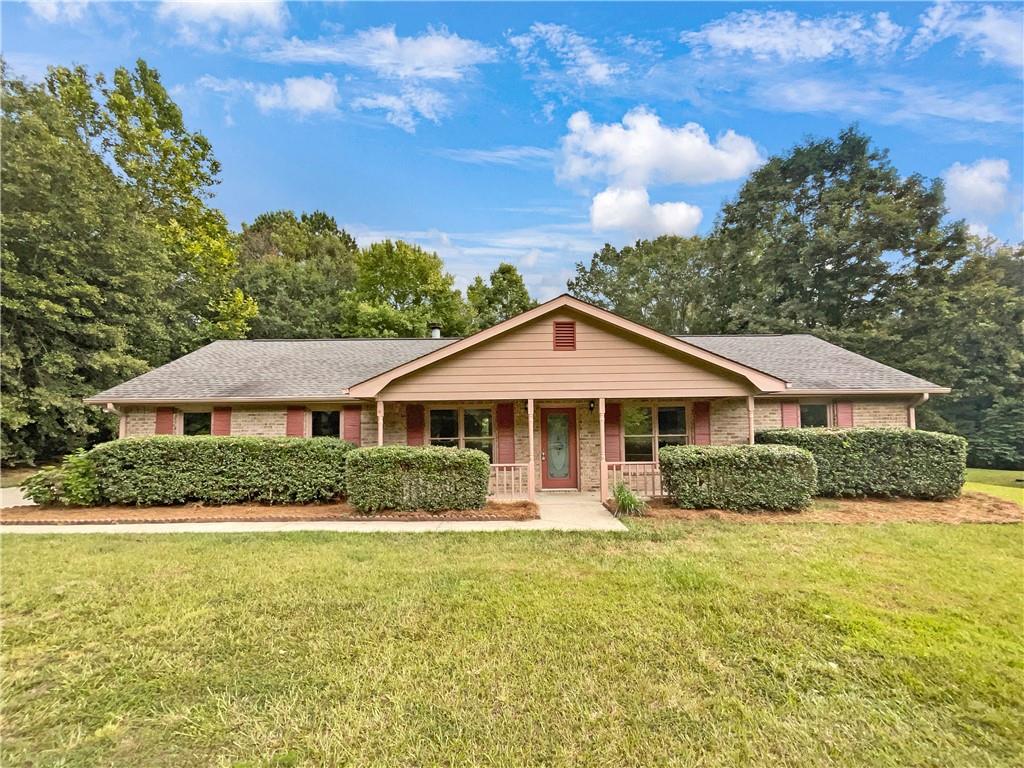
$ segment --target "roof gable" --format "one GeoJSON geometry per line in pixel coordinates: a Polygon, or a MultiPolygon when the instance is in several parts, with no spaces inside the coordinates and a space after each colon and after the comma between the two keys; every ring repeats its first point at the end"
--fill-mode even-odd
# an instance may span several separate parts
{"type": "Polygon", "coordinates": [[[595,325],[607,327],[639,344],[658,350],[675,358],[687,358],[703,366],[717,369],[723,374],[744,380],[751,392],[767,392],[785,390],[786,381],[680,339],[658,332],[567,295],[563,295],[494,326],[372,377],[349,388],[349,395],[358,398],[376,397],[387,387],[397,380],[486,344],[546,317],[566,312],[574,314],[595,325]]]}

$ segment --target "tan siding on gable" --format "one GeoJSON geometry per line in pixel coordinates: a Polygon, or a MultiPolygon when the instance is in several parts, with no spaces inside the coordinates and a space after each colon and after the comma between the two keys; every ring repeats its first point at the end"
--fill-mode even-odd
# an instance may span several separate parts
{"type": "Polygon", "coordinates": [[[682,353],[646,345],[582,316],[566,312],[549,315],[398,379],[383,389],[381,399],[392,401],[472,399],[565,398],[602,396],[610,398],[649,397],[703,397],[747,394],[750,390],[746,382],[689,359],[682,353]],[[553,350],[552,323],[558,320],[576,320],[576,347],[575,351],[553,350]]]}

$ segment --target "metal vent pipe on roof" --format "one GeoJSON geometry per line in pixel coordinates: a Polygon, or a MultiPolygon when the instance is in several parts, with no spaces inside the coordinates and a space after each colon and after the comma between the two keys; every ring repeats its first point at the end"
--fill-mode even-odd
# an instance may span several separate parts
{"type": "Polygon", "coordinates": [[[431,323],[430,326],[430,338],[437,339],[441,338],[441,325],[437,323],[431,323]]]}

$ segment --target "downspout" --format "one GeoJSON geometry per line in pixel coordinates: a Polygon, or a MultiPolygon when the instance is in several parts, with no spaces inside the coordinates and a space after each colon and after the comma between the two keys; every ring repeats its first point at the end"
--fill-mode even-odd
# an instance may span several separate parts
{"type": "Polygon", "coordinates": [[[922,393],[919,398],[908,407],[908,427],[911,429],[916,429],[916,408],[922,405],[929,400],[929,393],[922,393]]]}

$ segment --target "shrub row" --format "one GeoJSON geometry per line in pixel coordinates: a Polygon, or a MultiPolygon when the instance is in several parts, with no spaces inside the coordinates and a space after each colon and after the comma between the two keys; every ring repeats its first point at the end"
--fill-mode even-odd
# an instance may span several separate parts
{"type": "Polygon", "coordinates": [[[660,449],[659,456],[663,489],[675,505],[686,508],[715,508],[735,510],[760,509],[780,510],[805,508],[810,504],[816,488],[816,463],[808,451],[787,446],[743,446],[671,446],[660,449]]]}
{"type": "Polygon", "coordinates": [[[87,504],[168,505],[194,501],[220,504],[254,502],[275,503],[329,501],[345,496],[345,456],[353,446],[333,438],[289,438],[159,436],[123,439],[99,445],[88,452],[69,456],[60,468],[39,473],[25,483],[26,494],[39,504],[87,504]]]}
{"type": "Polygon", "coordinates": [[[433,511],[482,508],[486,503],[490,473],[489,458],[483,451],[436,447],[385,446],[353,449],[347,459],[346,484],[349,502],[361,512],[374,512],[385,509],[433,511]]]}
{"type": "Polygon", "coordinates": [[[967,442],[959,436],[909,429],[858,428],[844,430],[818,428],[771,430],[759,433],[756,437],[757,443],[794,446],[808,450],[814,456],[818,469],[818,493],[823,496],[840,497],[874,496],[885,497],[903,497],[939,500],[957,497],[966,477],[967,442]]]}

